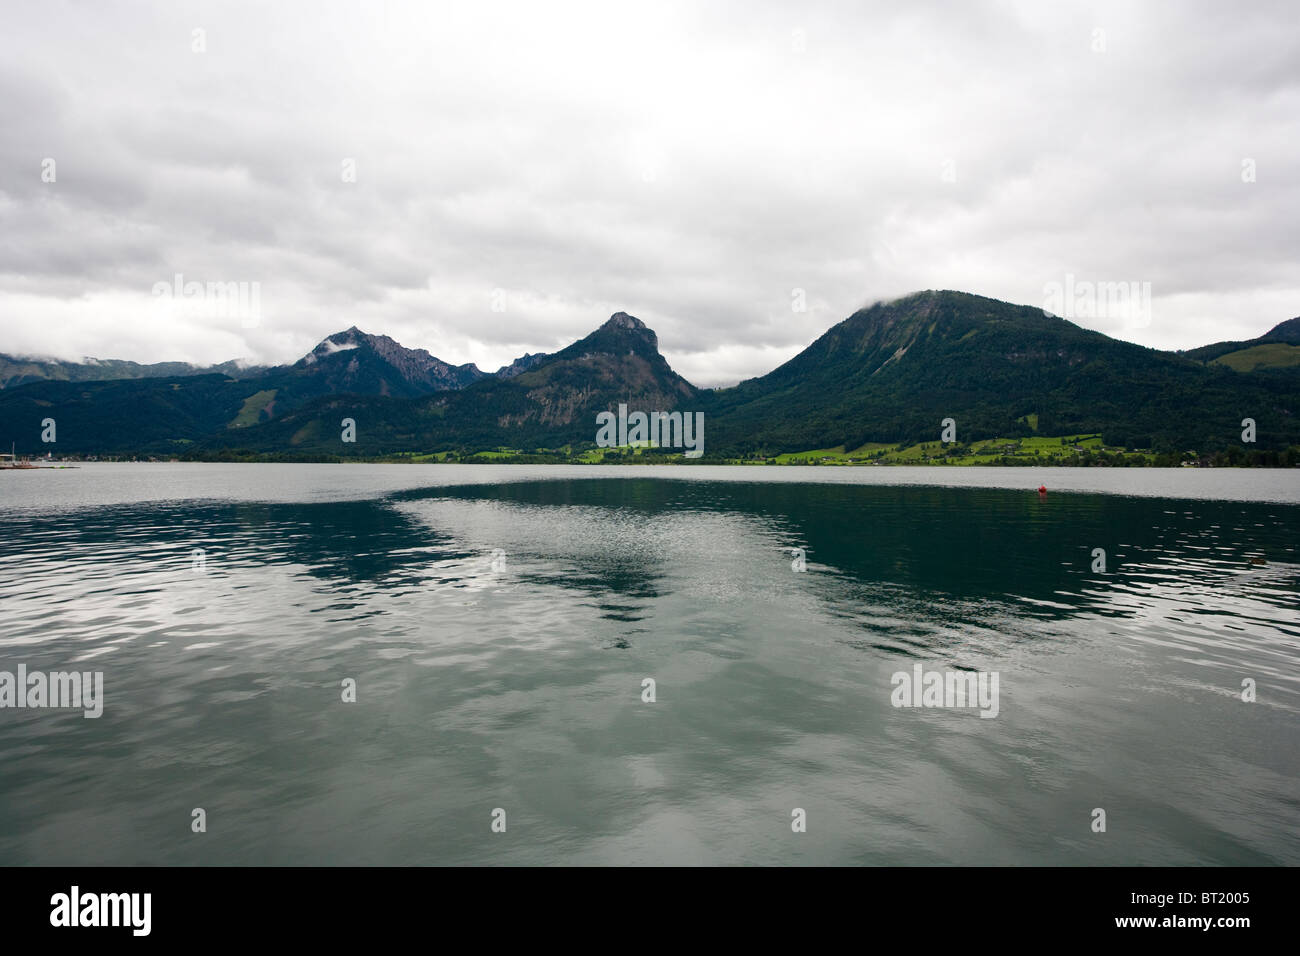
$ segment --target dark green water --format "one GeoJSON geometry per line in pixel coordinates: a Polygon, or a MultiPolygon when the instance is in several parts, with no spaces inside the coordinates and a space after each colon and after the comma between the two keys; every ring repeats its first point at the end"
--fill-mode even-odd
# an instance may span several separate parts
{"type": "Polygon", "coordinates": [[[118,466],[0,476],[0,671],[102,670],[103,717],[67,710],[0,709],[0,864],[636,863],[1043,864],[1300,864],[1300,473],[1064,472],[939,475],[930,469],[588,469],[383,466],[118,466]],[[892,707],[892,674],[926,668],[999,674],[998,710],[892,707]],[[806,811],[807,832],[791,832],[792,809],[806,811]],[[791,548],[805,548],[807,572],[793,571],[791,548]],[[191,832],[191,810],[202,807],[208,831],[191,832]],[[1093,808],[1106,810],[1107,832],[1092,832],[1093,808]],[[1092,571],[1093,548],[1106,550],[1106,574],[1092,571]],[[492,832],[494,809],[505,809],[506,833],[492,832]],[[346,678],[356,680],[356,703],[341,700],[346,678]],[[1242,701],[1242,680],[1255,681],[1257,701],[1242,701]],[[643,679],[656,681],[654,703],[642,702],[643,679]],[[1077,491],[1031,492],[1041,480],[1077,491]]]}

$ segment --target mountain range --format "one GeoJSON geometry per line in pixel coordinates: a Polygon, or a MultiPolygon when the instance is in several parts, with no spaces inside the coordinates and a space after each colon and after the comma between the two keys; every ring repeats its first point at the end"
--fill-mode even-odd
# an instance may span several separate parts
{"type": "Polygon", "coordinates": [[[234,360],[210,366],[199,366],[183,362],[168,362],[145,364],[122,360],[86,358],[80,363],[54,359],[23,357],[0,353],[0,389],[43,381],[91,381],[173,377],[203,374],[220,374],[235,378],[253,377],[267,371],[266,367],[234,360]]]}
{"type": "Polygon", "coordinates": [[[937,440],[942,418],[955,419],[959,439],[1100,433],[1108,445],[1171,451],[1240,448],[1243,418],[1257,421],[1257,448],[1281,450],[1300,443],[1300,319],[1290,319],[1251,341],[1218,343],[1182,353],[1151,349],[1107,337],[1033,308],[954,291],[929,291],[862,309],[831,328],[798,355],[766,375],[721,390],[698,389],[674,372],[659,351],[656,333],[630,314],[618,312],[588,336],[555,353],[526,355],[493,373],[443,362],[427,352],[353,327],[330,336],[292,366],[260,367],[37,362],[0,355],[0,440],[27,452],[188,457],[332,458],[508,448],[530,450],[593,446],[598,412],[618,410],[704,412],[706,459],[762,458],[807,449],[937,440]],[[53,418],[57,426],[55,445],[41,444],[42,421],[53,418]],[[342,442],[342,419],[355,421],[355,442],[342,442]]]}

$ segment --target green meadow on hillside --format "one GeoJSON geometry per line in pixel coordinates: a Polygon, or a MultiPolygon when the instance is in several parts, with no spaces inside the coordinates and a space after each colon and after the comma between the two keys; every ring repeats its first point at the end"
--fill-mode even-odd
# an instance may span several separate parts
{"type": "Polygon", "coordinates": [[[843,446],[781,455],[774,459],[775,464],[792,465],[928,464],[963,465],[998,464],[1061,464],[1080,460],[1122,457],[1126,463],[1149,464],[1152,456],[1148,450],[1133,450],[1103,445],[1100,434],[1050,437],[1043,436],[986,439],[969,443],[957,442],[945,444],[938,441],[907,445],[899,444],[871,443],[846,451],[843,446]]]}
{"type": "Polygon", "coordinates": [[[1211,364],[1220,364],[1231,368],[1239,372],[1250,372],[1259,369],[1290,367],[1300,365],[1300,346],[1277,342],[1258,345],[1226,354],[1214,359],[1211,364]]]}

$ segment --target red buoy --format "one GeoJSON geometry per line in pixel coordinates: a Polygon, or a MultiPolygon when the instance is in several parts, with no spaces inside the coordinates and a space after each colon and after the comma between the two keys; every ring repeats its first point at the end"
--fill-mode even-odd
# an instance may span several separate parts
{"type": "Polygon", "coordinates": [[[1039,490],[1038,488],[1038,493],[1045,496],[1047,492],[1045,485],[1040,485],[1039,490]]]}

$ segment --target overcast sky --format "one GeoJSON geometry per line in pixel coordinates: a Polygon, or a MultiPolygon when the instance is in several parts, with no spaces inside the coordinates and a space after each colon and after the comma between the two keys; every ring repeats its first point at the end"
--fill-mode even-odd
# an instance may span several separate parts
{"type": "Polygon", "coordinates": [[[556,350],[623,309],[650,324],[672,366],[700,386],[766,373],[864,304],[925,288],[958,289],[1041,307],[1053,282],[1150,282],[1150,312],[1077,315],[1079,324],[1154,347],[1178,348],[1255,335],[1300,312],[1300,37],[1293,3],[718,3],[251,3],[42,3],[9,7],[0,34],[0,351],[74,358],[294,361],[326,335],[352,325],[491,371],[525,351],[556,350]],[[247,308],[157,294],[180,273],[184,282],[246,282],[247,308]]]}

